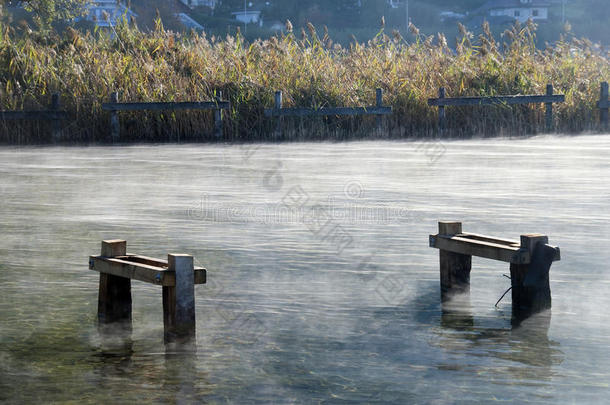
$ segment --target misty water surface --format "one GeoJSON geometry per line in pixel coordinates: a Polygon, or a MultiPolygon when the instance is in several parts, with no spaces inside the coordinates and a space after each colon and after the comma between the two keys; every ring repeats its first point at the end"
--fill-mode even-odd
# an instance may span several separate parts
{"type": "Polygon", "coordinates": [[[443,142],[367,142],[247,146],[199,145],[156,145],[113,147],[0,147],[0,400],[10,403],[68,402],[77,403],[195,403],[463,403],[501,401],[512,403],[605,403],[610,397],[610,283],[609,222],[610,136],[583,136],[443,142]],[[128,251],[163,258],[168,252],[189,253],[208,269],[208,284],[196,286],[198,352],[194,357],[164,351],[160,287],[133,281],[133,336],[124,344],[102,341],[96,331],[98,274],[88,270],[88,256],[99,253],[101,239],[127,239],[128,251]],[[516,329],[511,328],[510,294],[494,309],[495,302],[509,286],[508,264],[473,258],[470,298],[449,311],[440,311],[438,251],[428,247],[428,235],[436,232],[438,220],[462,220],[466,231],[517,239],[521,233],[548,233],[551,244],[561,246],[562,260],[551,267],[552,313],[532,318],[516,329]]]}

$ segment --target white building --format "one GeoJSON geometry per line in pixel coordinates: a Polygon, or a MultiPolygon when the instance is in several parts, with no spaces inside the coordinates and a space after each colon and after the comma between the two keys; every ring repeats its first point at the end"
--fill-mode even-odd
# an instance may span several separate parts
{"type": "Polygon", "coordinates": [[[263,24],[263,20],[261,17],[261,11],[249,10],[245,11],[239,11],[231,13],[234,18],[238,21],[245,24],[259,24],[261,27],[263,24]]]}
{"type": "Polygon", "coordinates": [[[215,9],[219,2],[218,0],[180,0],[181,2],[187,6],[192,9],[196,7],[203,7],[201,6],[212,8],[210,9],[215,9]]]}
{"type": "Polygon", "coordinates": [[[550,4],[547,0],[491,0],[474,12],[477,14],[483,14],[488,17],[510,17],[523,23],[529,19],[543,21],[548,20],[549,16],[548,12],[550,4]]]}
{"type": "Polygon", "coordinates": [[[92,0],[87,6],[87,11],[85,15],[82,19],[93,22],[100,27],[105,27],[114,26],[124,18],[128,21],[132,17],[137,17],[137,15],[122,3],[115,0],[92,0]]]}

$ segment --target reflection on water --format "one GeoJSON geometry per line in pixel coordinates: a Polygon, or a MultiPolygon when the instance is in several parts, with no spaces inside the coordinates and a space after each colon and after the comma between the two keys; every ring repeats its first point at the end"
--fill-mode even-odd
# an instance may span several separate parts
{"type": "Polygon", "coordinates": [[[590,137],[444,142],[444,155],[431,158],[415,143],[286,144],[257,146],[185,145],[73,148],[0,148],[0,286],[0,401],[11,403],[65,402],[154,403],[463,403],[501,401],[513,403],[603,403],[610,394],[610,334],[608,252],[610,137],[590,137]],[[208,284],[196,287],[197,353],[185,354],[164,348],[161,291],[156,286],[133,282],[133,332],[128,339],[102,339],[96,328],[98,274],[87,270],[87,255],[98,253],[100,239],[128,239],[129,251],[160,258],[168,252],[187,252],[208,269],[208,284]],[[552,310],[515,324],[511,314],[510,293],[495,309],[494,304],[510,284],[505,263],[473,258],[470,294],[440,306],[438,250],[428,248],[428,234],[436,232],[438,220],[461,220],[469,231],[511,238],[530,231],[543,233],[562,248],[562,259],[551,268],[552,310]]]}

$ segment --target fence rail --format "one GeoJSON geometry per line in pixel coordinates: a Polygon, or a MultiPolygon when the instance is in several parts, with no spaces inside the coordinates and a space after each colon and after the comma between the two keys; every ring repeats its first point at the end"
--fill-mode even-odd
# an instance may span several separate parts
{"type": "Polygon", "coordinates": [[[48,110],[20,111],[0,111],[0,120],[43,120],[52,121],[52,137],[54,141],[58,141],[61,137],[61,121],[67,118],[68,115],[66,111],[60,110],[60,95],[56,93],[51,96],[51,103],[48,110]]]}
{"type": "Polygon", "coordinates": [[[439,88],[438,98],[432,98],[428,99],[428,105],[433,106],[438,106],[439,120],[438,126],[441,133],[444,131],[446,123],[445,114],[445,106],[480,105],[513,105],[520,104],[545,103],[545,118],[547,131],[552,131],[553,127],[553,109],[552,104],[565,101],[565,95],[553,95],[553,85],[548,84],[546,90],[546,95],[518,95],[500,96],[478,97],[467,97],[445,98],[445,87],[439,88]]]}
{"type": "Polygon", "coordinates": [[[116,141],[120,139],[120,124],[118,114],[121,111],[173,111],[196,110],[214,110],[214,118],[215,134],[218,139],[223,135],[223,117],[222,110],[230,108],[230,102],[226,101],[222,101],[222,92],[219,91],[215,101],[177,102],[118,102],[118,92],[114,92],[110,94],[110,102],[102,104],[102,109],[110,112],[110,122],[112,139],[116,141]]]}
{"type": "Polygon", "coordinates": [[[309,108],[305,107],[283,108],[283,95],[282,91],[275,92],[275,104],[274,108],[263,110],[266,117],[279,117],[280,119],[277,124],[277,132],[280,132],[281,122],[281,118],[291,116],[295,117],[318,116],[346,116],[373,115],[377,115],[377,129],[380,130],[382,125],[382,116],[387,115],[392,113],[392,107],[388,106],[383,106],[383,90],[378,88],[376,91],[376,105],[367,107],[331,107],[309,108]]]}

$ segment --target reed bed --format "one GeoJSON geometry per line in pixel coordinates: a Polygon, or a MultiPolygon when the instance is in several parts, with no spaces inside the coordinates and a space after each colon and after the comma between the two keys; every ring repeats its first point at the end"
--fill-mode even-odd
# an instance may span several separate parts
{"type": "MultiPolygon", "coordinates": [[[[439,87],[445,87],[448,96],[544,94],[547,83],[553,83],[556,93],[566,94],[566,102],[554,105],[557,132],[572,133],[597,130],[599,85],[610,78],[610,54],[585,40],[567,37],[543,50],[535,47],[535,24],[516,25],[497,42],[486,25],[477,39],[463,27],[454,48],[450,48],[444,36],[424,37],[413,25],[409,43],[398,33],[387,35],[382,29],[377,36],[366,43],[353,43],[349,48],[334,44],[327,34],[318,34],[312,25],[295,36],[289,25],[284,35],[248,43],[240,37],[208,38],[203,34],[179,34],[165,30],[159,20],[154,31],[144,32],[126,22],[109,32],[82,33],[70,28],[61,34],[30,32],[17,34],[9,27],[0,27],[0,108],[4,110],[46,109],[52,93],[60,93],[63,107],[70,117],[63,125],[62,143],[108,142],[110,132],[109,114],[100,108],[114,90],[119,92],[120,101],[142,102],[212,100],[220,90],[232,107],[225,113],[224,137],[214,138],[213,113],[193,111],[170,113],[120,113],[123,142],[203,141],[336,140],[367,138],[396,138],[430,136],[436,132],[437,110],[427,105],[427,98],[436,97],[439,87]],[[375,91],[377,87],[384,89],[384,104],[394,107],[392,115],[385,118],[382,130],[376,130],[374,117],[334,117],[309,119],[283,118],[281,137],[276,133],[277,120],[264,117],[264,109],[273,107],[275,90],[283,90],[285,106],[362,106],[375,104],[375,91]]],[[[536,134],[544,129],[543,105],[524,106],[447,108],[447,136],[457,137],[536,134]]],[[[1,121],[0,142],[18,144],[51,142],[49,127],[46,123],[1,121]]]]}

